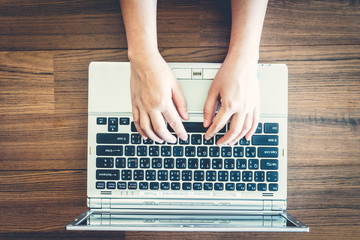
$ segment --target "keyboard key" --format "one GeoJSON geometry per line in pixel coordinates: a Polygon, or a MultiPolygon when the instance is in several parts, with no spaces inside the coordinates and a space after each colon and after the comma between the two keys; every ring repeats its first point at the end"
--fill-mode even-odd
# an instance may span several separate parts
{"type": "Polygon", "coordinates": [[[213,190],[213,183],[204,183],[204,190],[213,190]]]}
{"type": "Polygon", "coordinates": [[[108,117],[108,131],[111,132],[117,132],[118,130],[118,118],[114,117],[110,117],[109,119],[108,117]]]}
{"type": "Polygon", "coordinates": [[[266,180],[269,182],[278,182],[278,172],[274,171],[269,171],[266,173],[267,177],[266,175],[266,180]]]}
{"type": "Polygon", "coordinates": [[[171,156],[171,146],[161,146],[161,156],[171,156]]]}
{"type": "Polygon", "coordinates": [[[189,158],[188,161],[188,168],[191,169],[197,169],[199,164],[199,162],[198,158],[189,158]]]}
{"type": "Polygon", "coordinates": [[[191,190],[191,183],[185,182],[183,182],[182,185],[182,189],[185,190],[191,190]]]}
{"type": "Polygon", "coordinates": [[[278,160],[276,159],[261,159],[261,169],[268,170],[278,170],[278,160]]]}
{"type": "Polygon", "coordinates": [[[151,181],[157,180],[156,179],[156,171],[154,170],[146,170],[145,176],[146,178],[146,180],[151,181]]]}
{"type": "Polygon", "coordinates": [[[279,131],[279,124],[277,123],[264,123],[264,133],[278,133],[279,131]]]}
{"type": "Polygon", "coordinates": [[[171,170],[170,173],[170,181],[180,181],[180,171],[178,170],[171,170]]]}
{"type": "Polygon", "coordinates": [[[116,183],[114,182],[107,182],[107,189],[116,189],[116,183]]]}
{"type": "Polygon", "coordinates": [[[202,135],[198,134],[192,134],[191,137],[191,144],[194,145],[200,145],[201,143],[202,135]]]}
{"type": "Polygon", "coordinates": [[[131,144],[141,144],[141,138],[142,140],[141,135],[137,134],[131,134],[131,144]]]}
{"type": "Polygon", "coordinates": [[[189,146],[185,147],[185,156],[188,157],[195,157],[196,155],[196,148],[193,146],[189,146]]]}
{"type": "Polygon", "coordinates": [[[149,156],[159,156],[159,146],[149,146],[149,156]]]}
{"type": "Polygon", "coordinates": [[[265,178],[265,172],[263,171],[255,171],[254,176],[255,183],[256,182],[264,182],[265,178]]]}
{"type": "Polygon", "coordinates": [[[232,148],[230,147],[221,147],[221,156],[224,157],[231,157],[232,155],[232,148]]]}
{"type": "Polygon", "coordinates": [[[219,171],[218,174],[218,181],[228,181],[228,171],[219,171]]]}
{"type": "Polygon", "coordinates": [[[120,134],[102,133],[98,133],[96,142],[99,144],[128,144],[129,142],[129,134],[120,134]]]}
{"type": "Polygon", "coordinates": [[[157,182],[151,182],[150,185],[150,189],[153,190],[158,190],[159,188],[159,183],[157,182]]]}
{"type": "Polygon", "coordinates": [[[181,169],[185,169],[186,167],[186,159],[184,158],[176,158],[176,168],[181,169]]]}
{"type": "Polygon", "coordinates": [[[242,181],[247,182],[251,182],[253,179],[253,172],[249,171],[243,171],[242,181]]]}
{"type": "Polygon", "coordinates": [[[183,124],[185,128],[188,133],[205,133],[207,130],[208,129],[203,127],[203,123],[201,122],[183,122],[183,124]]]}
{"type": "Polygon", "coordinates": [[[278,148],[276,147],[258,147],[258,157],[273,158],[277,158],[278,156],[278,148]]]}
{"type": "Polygon", "coordinates": [[[136,158],[128,158],[128,168],[137,168],[138,166],[138,159],[136,158]]]}
{"type": "Polygon", "coordinates": [[[161,190],[169,190],[170,189],[170,185],[169,182],[161,182],[160,185],[161,190]]]}
{"type": "Polygon", "coordinates": [[[208,147],[200,146],[198,147],[197,148],[197,156],[200,157],[207,157],[208,153],[208,147]]]}
{"type": "Polygon", "coordinates": [[[212,160],[212,168],[215,169],[222,169],[222,163],[223,165],[222,160],[223,159],[217,158],[213,159],[212,160]]]}
{"type": "Polygon", "coordinates": [[[254,183],[248,183],[247,186],[247,191],[256,191],[256,184],[254,183]]]}
{"type": "Polygon", "coordinates": [[[116,125],[108,125],[108,132],[118,132],[118,126],[116,125]]]}
{"type": "Polygon", "coordinates": [[[144,180],[144,170],[134,170],[134,174],[133,179],[136,180],[144,180]]]}
{"type": "Polygon", "coordinates": [[[131,190],[136,190],[137,188],[137,182],[128,182],[128,189],[131,190]]]}
{"type": "Polygon", "coordinates": [[[223,134],[219,134],[215,135],[215,142],[217,143],[219,139],[223,137],[225,135],[223,134]]]}
{"type": "Polygon", "coordinates": [[[157,168],[155,169],[162,168],[162,159],[160,158],[152,158],[152,168],[157,168]]]}
{"type": "Polygon", "coordinates": [[[120,189],[126,189],[126,182],[118,182],[117,184],[117,188],[120,189]]]}
{"type": "Polygon", "coordinates": [[[247,169],[247,163],[246,159],[237,159],[236,162],[236,168],[239,169],[247,169]]]}
{"type": "Polygon", "coordinates": [[[116,160],[116,168],[125,168],[126,166],[126,159],[124,158],[116,158],[115,162],[116,160]]]}
{"type": "Polygon", "coordinates": [[[98,181],[96,183],[96,189],[105,189],[105,182],[101,181],[102,182],[98,181]]]}
{"type": "Polygon", "coordinates": [[[214,190],[219,191],[225,190],[224,189],[224,184],[222,183],[215,183],[214,186],[214,190]]]}
{"type": "Polygon", "coordinates": [[[147,146],[137,146],[137,156],[147,156],[147,146]]]}
{"type": "Polygon", "coordinates": [[[140,158],[140,168],[150,168],[150,158],[140,158]]]}
{"type": "Polygon", "coordinates": [[[209,156],[212,157],[219,157],[220,155],[220,147],[216,146],[212,147],[210,147],[209,150],[209,156]]]}
{"type": "Polygon", "coordinates": [[[148,188],[148,182],[140,182],[139,185],[139,189],[142,190],[147,190],[148,188]]]}
{"type": "Polygon", "coordinates": [[[173,149],[173,156],[176,157],[182,157],[184,154],[184,150],[183,146],[174,146],[173,149]]]}
{"type": "Polygon", "coordinates": [[[202,183],[193,183],[193,190],[202,190],[202,183]]]}
{"type": "Polygon", "coordinates": [[[182,171],[182,181],[192,181],[192,171],[187,170],[183,170],[185,171],[182,171]]]}
{"type": "Polygon", "coordinates": [[[278,184],[271,183],[270,185],[269,183],[269,191],[278,191],[278,184]]]}
{"type": "Polygon", "coordinates": [[[257,159],[249,159],[249,166],[248,164],[249,169],[258,169],[259,167],[259,160],[257,159]]]}
{"type": "Polygon", "coordinates": [[[174,167],[174,158],[165,158],[164,161],[164,168],[169,169],[175,168],[174,167]]]}
{"type": "Polygon", "coordinates": [[[262,123],[258,123],[257,129],[256,129],[255,133],[262,133],[262,123]]]}
{"type": "Polygon", "coordinates": [[[149,138],[145,139],[143,139],[143,144],[149,145],[147,144],[153,144],[153,140],[152,140],[149,138]]]}
{"type": "Polygon", "coordinates": [[[213,145],[214,143],[214,137],[213,137],[208,140],[205,139],[205,134],[203,137],[203,144],[206,145],[213,145]]]}
{"type": "Polygon", "coordinates": [[[171,185],[171,190],[180,190],[180,182],[172,182],[171,185]]]}
{"type": "Polygon", "coordinates": [[[233,183],[226,183],[225,185],[225,189],[228,191],[234,191],[235,189],[235,184],[233,183]]]}
{"type": "Polygon", "coordinates": [[[278,136],[276,135],[253,135],[252,138],[252,144],[255,145],[273,145],[277,146],[278,144],[278,136]]]}
{"type": "Polygon", "coordinates": [[[120,117],[120,125],[129,125],[130,123],[130,119],[126,117],[122,117],[121,119],[120,117]]]}
{"type": "Polygon", "coordinates": [[[256,157],[256,148],[254,147],[246,147],[245,151],[246,153],[246,157],[256,157]]]}
{"type": "Polygon", "coordinates": [[[206,171],[206,181],[216,181],[216,171],[206,171]]]}
{"type": "Polygon", "coordinates": [[[161,181],[167,181],[168,179],[168,171],[166,170],[159,170],[158,173],[158,180],[161,181]]]}
{"type": "Polygon", "coordinates": [[[173,145],[177,144],[178,140],[178,136],[175,134],[172,135],[174,136],[176,141],[173,143],[168,142],[169,145],[173,145]]]}
{"type": "Polygon", "coordinates": [[[204,181],[204,171],[194,171],[194,181],[204,181]]]}
{"type": "Polygon", "coordinates": [[[230,181],[240,181],[240,173],[241,175],[240,171],[231,171],[230,174],[230,181]]]}
{"type": "Polygon", "coordinates": [[[179,144],[182,145],[188,145],[190,142],[190,137],[188,133],[188,137],[186,141],[184,141],[180,139],[179,140],[179,144]]]}
{"type": "Polygon", "coordinates": [[[233,156],[236,157],[244,157],[244,148],[242,147],[233,147],[233,156]]]}
{"type": "Polygon", "coordinates": [[[239,191],[245,191],[245,183],[237,183],[236,186],[236,190],[239,191]]]}
{"type": "Polygon", "coordinates": [[[126,146],[125,147],[125,156],[135,156],[135,146],[128,145],[126,146]]]}
{"type": "Polygon", "coordinates": [[[242,145],[250,145],[250,141],[247,141],[244,137],[242,138],[241,138],[239,142],[241,146],[242,145]]]}
{"type": "Polygon", "coordinates": [[[107,118],[105,117],[97,117],[97,125],[106,125],[107,123],[107,118]]]}
{"type": "Polygon", "coordinates": [[[96,170],[96,179],[99,180],[119,180],[120,178],[120,171],[118,170],[96,170]]]}
{"type": "Polygon", "coordinates": [[[123,146],[104,145],[103,145],[100,145],[96,147],[96,155],[99,156],[122,156],[123,154],[123,146]]]}
{"type": "Polygon", "coordinates": [[[208,158],[201,158],[200,161],[200,168],[203,169],[210,169],[210,159],[208,158]]]}
{"type": "Polygon", "coordinates": [[[263,183],[261,183],[257,185],[258,191],[266,191],[267,189],[267,184],[263,183]]]}
{"type": "Polygon", "coordinates": [[[132,180],[132,170],[122,170],[121,173],[121,179],[124,180],[132,180]]]}
{"type": "Polygon", "coordinates": [[[105,158],[99,157],[97,158],[96,159],[96,167],[99,168],[113,168],[114,166],[114,159],[112,158],[105,158]]]}
{"type": "Polygon", "coordinates": [[[225,159],[224,162],[224,169],[234,169],[235,167],[235,160],[233,159],[225,159]]]}
{"type": "Polygon", "coordinates": [[[131,131],[133,132],[137,132],[137,130],[135,126],[134,122],[131,122],[131,131]]]}

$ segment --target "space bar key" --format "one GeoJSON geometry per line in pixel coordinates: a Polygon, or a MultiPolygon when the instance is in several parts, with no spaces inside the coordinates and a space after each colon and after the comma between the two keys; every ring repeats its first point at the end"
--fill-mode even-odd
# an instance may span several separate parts
{"type": "MultiPolygon", "coordinates": [[[[182,122],[185,128],[188,133],[204,133],[206,132],[208,128],[204,128],[202,122],[182,122]]],[[[170,126],[168,123],[168,129],[170,132],[174,132],[174,131],[170,126]]]]}

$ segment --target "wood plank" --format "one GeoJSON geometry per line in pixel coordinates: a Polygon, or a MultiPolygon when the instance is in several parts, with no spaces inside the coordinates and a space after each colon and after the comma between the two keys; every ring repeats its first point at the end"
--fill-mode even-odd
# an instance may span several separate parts
{"type": "MultiPolygon", "coordinates": [[[[0,174],[0,209],[2,213],[0,217],[0,236],[24,236],[20,234],[25,232],[29,236],[46,237],[38,232],[40,231],[49,232],[50,236],[54,236],[55,232],[59,236],[68,236],[69,233],[64,231],[64,225],[86,209],[86,170],[44,171],[8,171],[4,174],[0,174]]],[[[348,239],[353,239],[360,234],[360,206],[358,200],[360,196],[360,165],[352,165],[350,166],[328,166],[290,167],[288,173],[288,212],[310,226],[312,232],[305,234],[286,234],[272,233],[269,238],[281,237],[294,239],[305,238],[309,239],[325,237],[332,238],[342,236],[348,239]]],[[[269,234],[251,233],[190,233],[174,232],[170,233],[144,232],[126,232],[126,239],[142,239],[146,238],[175,239],[195,237],[199,239],[238,238],[242,237],[253,238],[263,238],[269,234]]],[[[104,233],[104,238],[114,235],[104,233]]]]}
{"type": "MultiPolygon", "coordinates": [[[[13,1],[1,1],[0,6],[0,50],[33,50],[126,48],[126,39],[118,1],[112,0],[96,1],[98,0],[54,1],[37,0],[30,3],[23,0],[15,0],[13,1]]],[[[263,31],[262,46],[301,45],[360,44],[360,25],[358,20],[360,15],[360,1],[288,1],[276,0],[269,3],[263,31]]],[[[192,0],[159,1],[158,16],[158,38],[160,47],[209,47],[213,46],[228,47],[230,32],[230,7],[229,2],[217,1],[192,0]]]]}

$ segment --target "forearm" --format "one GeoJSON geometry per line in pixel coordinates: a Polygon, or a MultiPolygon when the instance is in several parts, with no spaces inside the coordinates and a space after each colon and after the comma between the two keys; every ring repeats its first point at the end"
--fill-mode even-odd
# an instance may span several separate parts
{"type": "Polygon", "coordinates": [[[128,54],[130,61],[138,56],[144,57],[148,54],[150,54],[158,51],[157,38],[156,31],[156,14],[157,0],[120,0],[121,9],[126,32],[127,41],[128,45],[128,54]]]}
{"type": "Polygon", "coordinates": [[[237,59],[243,59],[252,60],[257,62],[259,57],[259,52],[260,42],[263,24],[265,16],[267,5],[268,0],[231,0],[232,16],[232,20],[231,35],[228,54],[232,60],[237,59]]]}

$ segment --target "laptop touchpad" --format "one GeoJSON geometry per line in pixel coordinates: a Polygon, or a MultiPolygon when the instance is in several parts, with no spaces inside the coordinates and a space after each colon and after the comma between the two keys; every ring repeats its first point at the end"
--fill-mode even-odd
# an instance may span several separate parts
{"type": "Polygon", "coordinates": [[[213,80],[178,80],[181,86],[187,102],[187,106],[189,113],[196,112],[203,112],[203,108],[206,100],[207,99],[208,91],[211,85],[212,81],[213,80]]]}

